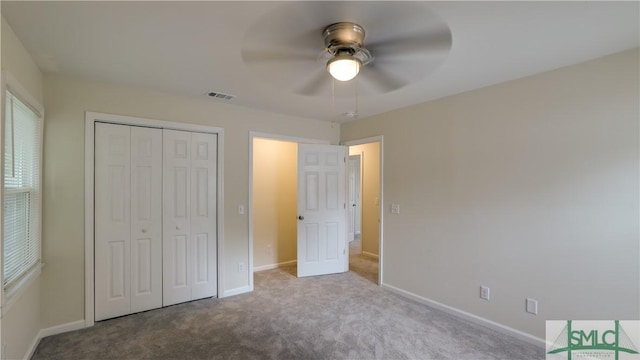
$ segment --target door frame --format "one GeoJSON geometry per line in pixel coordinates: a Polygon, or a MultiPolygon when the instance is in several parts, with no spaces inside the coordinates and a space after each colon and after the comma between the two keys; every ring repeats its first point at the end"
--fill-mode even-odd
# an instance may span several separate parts
{"type": "Polygon", "coordinates": [[[85,217],[84,221],[85,229],[85,327],[93,326],[95,322],[95,299],[94,292],[95,288],[94,267],[94,165],[95,122],[126,125],[206,133],[216,134],[218,138],[217,145],[217,191],[218,195],[217,200],[217,291],[218,297],[223,297],[224,281],[224,266],[223,262],[224,236],[224,188],[223,184],[224,174],[224,128],[144,118],[92,112],[85,112],[85,217]]]}
{"type": "Polygon", "coordinates": [[[247,211],[248,215],[248,224],[249,234],[248,239],[249,257],[248,261],[249,285],[249,291],[254,291],[254,271],[253,230],[253,160],[253,143],[255,138],[263,138],[278,141],[313,144],[323,144],[328,145],[332,144],[329,140],[315,139],[291,136],[252,131],[249,131],[249,147],[248,190],[248,207],[247,211]]]}
{"type": "MultiPolygon", "coordinates": [[[[384,246],[383,248],[384,240],[384,183],[384,146],[383,135],[346,141],[341,142],[341,145],[350,146],[360,145],[377,142],[379,143],[380,175],[379,173],[380,189],[379,197],[380,201],[379,208],[379,257],[378,286],[383,286],[384,262],[384,246]]],[[[361,184],[364,180],[363,174],[361,171],[361,184]]],[[[363,165],[363,161],[364,157],[361,157],[361,168],[363,165]]],[[[361,220],[361,227],[362,225],[362,218],[361,220]]]]}
{"type": "MultiPolygon", "coordinates": [[[[350,161],[352,157],[357,157],[359,166],[357,170],[358,172],[357,192],[358,196],[354,198],[357,205],[356,207],[359,211],[354,211],[354,240],[356,235],[355,218],[355,213],[359,213],[358,217],[360,220],[360,235],[361,233],[361,229],[362,207],[362,187],[363,159],[364,157],[362,152],[355,155],[348,155],[348,161],[350,161]]],[[[349,173],[351,168],[350,162],[348,166],[349,173]]]]}

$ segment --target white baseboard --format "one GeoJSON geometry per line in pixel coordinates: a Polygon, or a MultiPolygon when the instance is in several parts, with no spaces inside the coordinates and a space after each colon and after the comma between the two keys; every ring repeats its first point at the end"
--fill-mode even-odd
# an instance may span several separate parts
{"type": "Polygon", "coordinates": [[[252,291],[250,287],[248,285],[246,286],[240,287],[232,289],[226,290],[223,293],[221,297],[223,298],[237,295],[245,293],[250,292],[252,291]]]}
{"type": "Polygon", "coordinates": [[[25,352],[24,360],[30,360],[34,353],[41,339],[40,334],[41,333],[38,333],[27,350],[26,354],[25,352]]]}
{"type": "Polygon", "coordinates": [[[266,265],[255,267],[254,267],[253,271],[256,272],[273,269],[279,268],[280,267],[293,265],[297,264],[297,260],[290,260],[292,261],[279,262],[281,263],[266,265]]]}
{"type": "Polygon", "coordinates": [[[445,312],[455,316],[469,321],[486,327],[501,333],[518,339],[540,347],[545,348],[546,344],[545,340],[532,335],[470,313],[435,301],[387,284],[381,284],[382,287],[392,292],[402,296],[445,312]]]}
{"type": "Polygon", "coordinates": [[[47,328],[40,331],[39,336],[41,338],[63,333],[77,330],[85,328],[85,320],[79,320],[77,321],[71,322],[47,328]]]}
{"type": "Polygon", "coordinates": [[[379,259],[379,255],[363,251],[361,252],[364,256],[377,260],[379,259]]]}
{"type": "Polygon", "coordinates": [[[81,329],[85,327],[85,320],[79,320],[72,322],[51,327],[45,329],[41,329],[33,340],[25,355],[24,359],[27,360],[31,359],[41,339],[50,336],[63,333],[81,329]]]}

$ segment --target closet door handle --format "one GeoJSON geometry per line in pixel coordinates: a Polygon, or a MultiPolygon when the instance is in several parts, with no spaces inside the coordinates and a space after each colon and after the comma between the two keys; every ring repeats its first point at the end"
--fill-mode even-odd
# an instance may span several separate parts
{"type": "Polygon", "coordinates": [[[302,221],[304,220],[304,216],[301,215],[297,218],[302,221]]]}
{"type": "Polygon", "coordinates": [[[178,226],[176,226],[176,230],[180,230],[180,227],[178,226]]]}
{"type": "Polygon", "coordinates": [[[145,228],[141,229],[142,234],[143,233],[146,233],[147,231],[147,229],[143,229],[145,228]]]}

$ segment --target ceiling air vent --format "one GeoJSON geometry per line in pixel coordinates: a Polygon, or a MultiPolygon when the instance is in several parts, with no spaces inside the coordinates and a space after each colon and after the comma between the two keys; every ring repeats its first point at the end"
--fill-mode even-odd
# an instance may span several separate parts
{"type": "Polygon", "coordinates": [[[212,91],[207,93],[208,96],[221,100],[225,100],[228,101],[232,100],[235,96],[218,92],[217,92],[212,91]]]}

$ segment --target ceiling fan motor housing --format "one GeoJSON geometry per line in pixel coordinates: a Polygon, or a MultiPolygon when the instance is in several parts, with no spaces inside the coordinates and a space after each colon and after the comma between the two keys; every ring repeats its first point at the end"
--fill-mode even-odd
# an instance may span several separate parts
{"type": "Polygon", "coordinates": [[[348,22],[338,22],[340,23],[335,23],[328,26],[323,30],[323,36],[325,47],[335,55],[339,52],[344,51],[350,51],[352,55],[364,46],[365,31],[363,27],[357,24],[348,22]]]}

